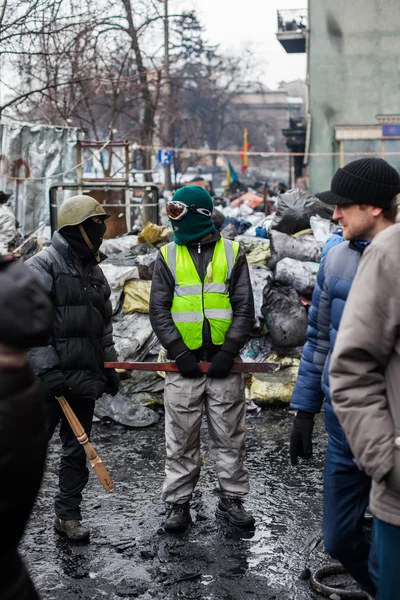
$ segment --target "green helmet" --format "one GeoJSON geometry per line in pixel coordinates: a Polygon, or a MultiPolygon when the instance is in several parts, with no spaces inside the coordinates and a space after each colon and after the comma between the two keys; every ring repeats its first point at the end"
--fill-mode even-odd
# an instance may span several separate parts
{"type": "Polygon", "coordinates": [[[59,208],[57,217],[58,219],[58,229],[60,230],[66,226],[72,226],[81,224],[90,217],[102,217],[107,218],[111,215],[107,214],[102,206],[92,197],[84,195],[77,195],[66,200],[59,208]]]}

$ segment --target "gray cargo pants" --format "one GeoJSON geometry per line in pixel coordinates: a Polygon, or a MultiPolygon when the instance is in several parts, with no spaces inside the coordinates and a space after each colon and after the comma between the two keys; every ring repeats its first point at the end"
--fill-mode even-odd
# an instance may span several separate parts
{"type": "Polygon", "coordinates": [[[244,464],[246,428],[245,424],[246,410],[243,377],[239,374],[232,374],[222,380],[203,377],[192,379],[183,378],[179,373],[166,373],[164,401],[165,409],[166,455],[166,478],[164,482],[162,498],[167,503],[184,503],[190,499],[199,477],[201,465],[200,448],[200,429],[204,404],[211,445],[215,458],[221,496],[230,497],[242,497],[249,492],[249,481],[248,472],[244,464]]]}

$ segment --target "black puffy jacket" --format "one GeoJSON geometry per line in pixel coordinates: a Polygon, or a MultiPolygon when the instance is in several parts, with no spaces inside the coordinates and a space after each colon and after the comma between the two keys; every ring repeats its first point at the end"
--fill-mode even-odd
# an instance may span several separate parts
{"type": "MultiPolygon", "coordinates": [[[[53,370],[60,370],[73,393],[82,398],[95,399],[99,398],[105,390],[107,382],[103,362],[117,360],[112,334],[110,292],[108,283],[101,269],[94,260],[84,261],[79,271],[68,243],[57,231],[53,236],[51,245],[27,261],[27,265],[37,276],[53,304],[54,310],[54,326],[52,339],[49,345],[43,348],[33,348],[29,354],[29,361],[36,374],[40,377],[53,370]]],[[[107,257],[101,255],[103,261],[107,257]]]]}
{"type": "MultiPolygon", "coordinates": [[[[236,356],[247,340],[254,321],[254,300],[247,262],[244,251],[240,249],[237,259],[233,268],[229,285],[229,294],[233,312],[233,318],[224,343],[221,347],[212,344],[209,322],[205,318],[203,330],[203,347],[195,352],[199,360],[209,360],[221,348],[236,356]]],[[[172,304],[175,284],[172,274],[160,252],[155,264],[152,280],[150,303],[150,318],[152,326],[160,342],[168,351],[169,357],[173,359],[187,349],[178,330],[175,325],[170,312],[172,304]]],[[[200,253],[198,241],[187,246],[202,281],[204,280],[208,265],[212,260],[215,244],[221,236],[216,230],[211,238],[200,243],[200,253]]]]}

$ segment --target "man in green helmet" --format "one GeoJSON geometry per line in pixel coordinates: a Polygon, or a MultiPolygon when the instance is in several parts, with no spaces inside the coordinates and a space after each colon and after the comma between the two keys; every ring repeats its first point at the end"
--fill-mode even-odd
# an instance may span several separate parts
{"type": "Polygon", "coordinates": [[[248,472],[244,464],[245,450],[245,406],[244,383],[241,374],[230,374],[234,360],[247,339],[254,321],[254,303],[246,258],[238,243],[220,237],[211,218],[213,203],[208,191],[198,186],[188,186],[177,191],[166,207],[174,233],[174,242],[163,247],[156,261],[153,274],[150,304],[150,317],[153,328],[161,343],[167,349],[169,358],[176,361],[180,373],[167,373],[165,385],[166,475],[163,490],[163,499],[169,507],[164,527],[168,531],[182,531],[190,522],[190,499],[200,474],[200,429],[203,405],[207,416],[209,432],[215,455],[220,494],[216,515],[238,526],[254,526],[254,517],[243,508],[243,500],[249,489],[248,472]],[[211,365],[206,375],[201,374],[199,361],[210,361],[211,365]]]}
{"type": "Polygon", "coordinates": [[[59,490],[55,499],[55,529],[74,541],[89,538],[89,529],[81,524],[80,505],[83,491],[88,479],[85,453],[75,437],[63,414],[56,398],[64,395],[89,436],[93,417],[95,402],[105,391],[115,396],[119,386],[119,375],[112,369],[104,369],[104,362],[117,360],[112,336],[110,288],[98,263],[107,257],[99,251],[106,228],[105,220],[108,216],[101,205],[94,199],[88,196],[81,195],[70,198],[61,205],[58,212],[58,231],[54,233],[50,247],[46,248],[25,263],[37,276],[52,302],[54,309],[54,324],[53,333],[48,346],[30,349],[29,361],[34,371],[44,384],[47,396],[45,405],[48,439],[50,439],[61,419],[60,436],[63,446],[59,474],[59,490]]]}

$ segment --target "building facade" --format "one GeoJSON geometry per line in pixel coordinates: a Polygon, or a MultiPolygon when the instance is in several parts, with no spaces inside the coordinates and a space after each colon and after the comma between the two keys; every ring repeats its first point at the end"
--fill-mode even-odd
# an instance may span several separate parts
{"type": "Polygon", "coordinates": [[[359,157],[369,155],[383,157],[400,170],[400,2],[396,0],[337,0],[333,2],[326,0],[308,0],[308,19],[302,19],[307,27],[300,27],[298,18],[293,18],[293,26],[286,32],[282,24],[291,23],[289,19],[278,19],[278,39],[288,52],[306,51],[308,55],[308,69],[307,78],[309,87],[308,124],[306,150],[312,155],[306,158],[310,190],[314,193],[328,188],[335,169],[359,157]]]}

